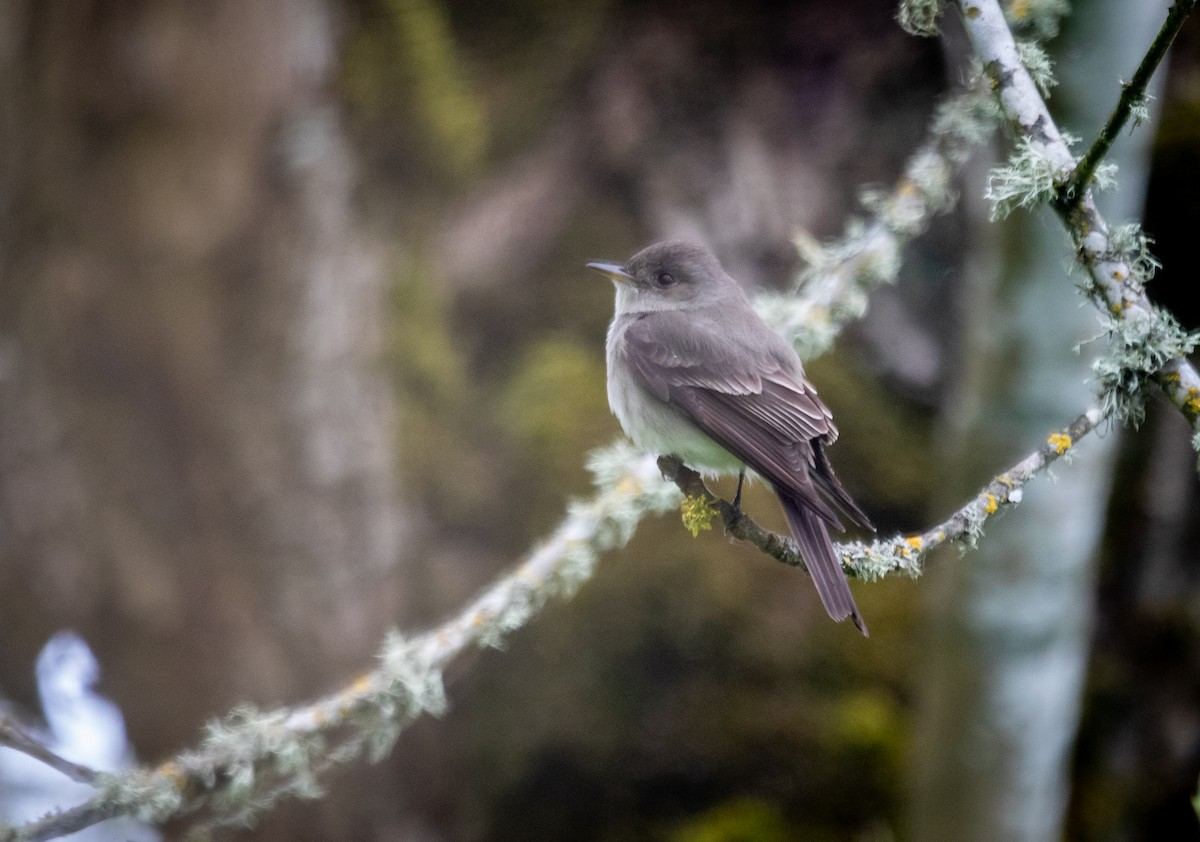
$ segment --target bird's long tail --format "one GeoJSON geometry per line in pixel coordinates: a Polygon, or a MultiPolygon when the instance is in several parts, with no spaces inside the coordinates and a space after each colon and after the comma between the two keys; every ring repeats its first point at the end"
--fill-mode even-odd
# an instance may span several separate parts
{"type": "Polygon", "coordinates": [[[798,544],[801,556],[805,562],[825,610],[833,620],[840,621],[849,617],[864,636],[869,636],[867,627],[859,613],[845,575],[835,553],[825,522],[809,508],[786,493],[780,493],[779,498],[790,528],[798,544]]]}

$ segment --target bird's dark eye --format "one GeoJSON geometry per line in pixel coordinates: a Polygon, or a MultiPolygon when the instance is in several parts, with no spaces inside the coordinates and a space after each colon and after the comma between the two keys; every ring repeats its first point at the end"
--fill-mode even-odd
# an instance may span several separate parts
{"type": "Polygon", "coordinates": [[[676,284],[676,279],[671,273],[663,271],[657,274],[655,279],[657,286],[664,288],[670,287],[676,284]]]}

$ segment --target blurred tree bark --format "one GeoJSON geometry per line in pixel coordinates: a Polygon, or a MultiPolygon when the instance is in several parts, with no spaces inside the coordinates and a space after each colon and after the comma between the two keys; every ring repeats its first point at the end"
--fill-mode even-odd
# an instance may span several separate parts
{"type": "Polygon", "coordinates": [[[0,589],[2,593],[0,684],[28,702],[35,651],[55,629],[74,626],[97,648],[111,693],[124,709],[136,745],[150,758],[194,739],[198,723],[241,700],[275,703],[322,687],[366,661],[401,601],[400,542],[405,530],[395,488],[393,399],[378,361],[384,347],[387,297],[379,251],[357,230],[351,202],[354,172],[331,87],[337,68],[335,17],[322,0],[246,3],[236,0],[74,3],[29,1],[4,4],[0,22],[0,273],[0,589]]]}
{"type": "MultiPolygon", "coordinates": [[[[1060,838],[1067,797],[1069,759],[1077,727],[1092,624],[1095,566],[1116,452],[1116,435],[1088,441],[1055,483],[1030,486],[1021,509],[989,528],[987,537],[969,557],[939,570],[931,641],[916,739],[918,768],[914,797],[914,839],[1049,840],[1060,838]]],[[[1080,301],[1068,278],[1069,240],[1052,214],[1017,214],[1001,226],[987,225],[978,203],[963,299],[962,384],[948,411],[947,503],[978,487],[980,481],[1073,416],[1090,401],[1090,353],[1074,354],[1074,347],[1100,332],[1095,314],[1080,301]]],[[[1102,125],[1118,96],[1120,79],[1129,78],[1165,15],[1166,3],[1130,4],[1107,0],[1080,3],[1055,51],[1072,59],[1059,65],[1061,83],[1051,100],[1061,128],[1089,137],[1102,125]]],[[[1110,221],[1140,218],[1147,176],[1149,131],[1144,127],[1130,139],[1122,139],[1109,158],[1120,165],[1120,190],[1100,201],[1110,221]]]]}

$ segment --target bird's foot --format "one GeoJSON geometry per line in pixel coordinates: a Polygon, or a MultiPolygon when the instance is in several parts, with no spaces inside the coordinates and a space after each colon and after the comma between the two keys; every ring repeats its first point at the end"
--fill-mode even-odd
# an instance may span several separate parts
{"type": "Polygon", "coordinates": [[[745,476],[745,471],[744,469],[739,472],[738,484],[732,504],[735,519],[742,516],[741,502],[743,487],[745,476]]]}

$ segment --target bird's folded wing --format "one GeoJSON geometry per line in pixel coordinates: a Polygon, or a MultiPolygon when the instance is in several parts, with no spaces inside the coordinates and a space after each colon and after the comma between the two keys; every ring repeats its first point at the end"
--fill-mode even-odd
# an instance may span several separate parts
{"type": "Polygon", "coordinates": [[[820,448],[838,437],[829,411],[803,377],[786,370],[784,362],[767,352],[738,345],[731,337],[673,314],[655,314],[653,326],[635,322],[626,333],[623,349],[629,369],[635,372],[644,387],[691,419],[702,430],[778,489],[787,491],[833,527],[843,529],[838,516],[822,495],[826,496],[846,514],[867,526],[870,522],[836,480],[820,448]]]}

